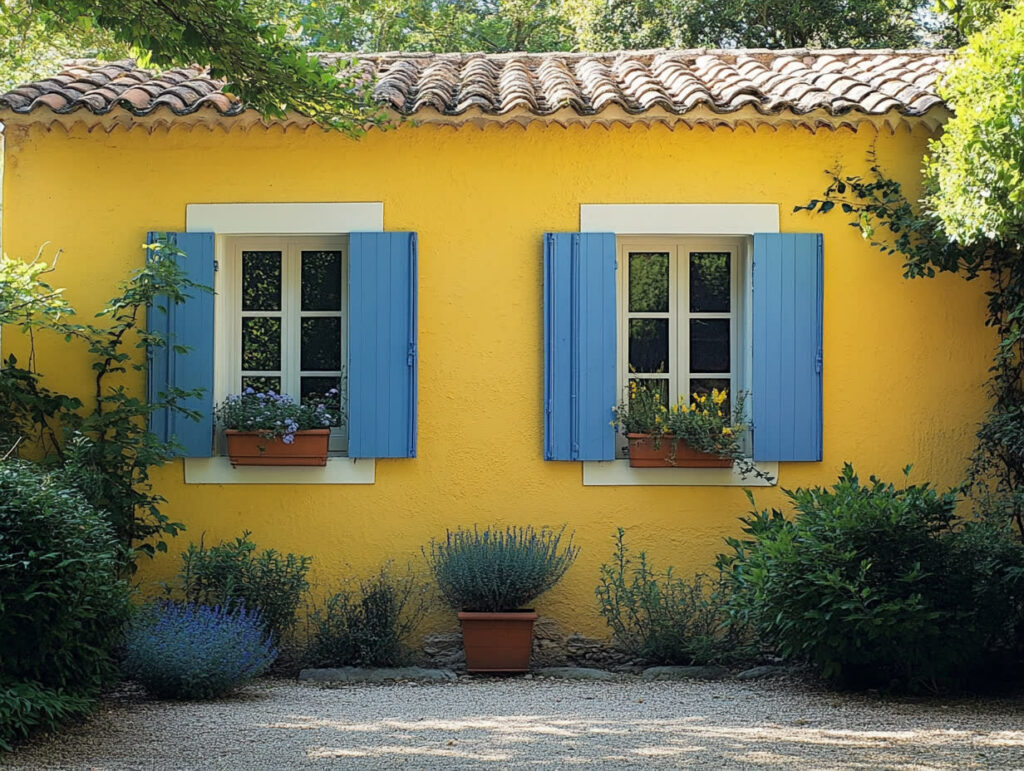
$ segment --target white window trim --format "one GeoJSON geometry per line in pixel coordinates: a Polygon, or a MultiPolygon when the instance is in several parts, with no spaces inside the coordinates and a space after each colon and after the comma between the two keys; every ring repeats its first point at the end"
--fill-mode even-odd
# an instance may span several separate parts
{"type": "MultiPolygon", "coordinates": [[[[752,236],[757,232],[780,232],[778,206],[774,204],[580,204],[580,227],[582,232],[612,232],[619,236],[752,236]]],[[[610,461],[583,461],[584,486],[769,486],[778,483],[778,462],[759,462],[756,467],[770,475],[772,482],[753,476],[744,478],[734,469],[635,469],[630,467],[626,458],[610,461]]],[[[748,390],[752,363],[752,351],[749,342],[752,334],[750,312],[743,314],[742,350],[738,355],[738,372],[734,377],[744,390],[748,390]]],[[[744,276],[737,291],[742,291],[744,308],[752,308],[751,284],[744,276]]],[[[751,256],[748,249],[746,264],[749,268],[751,256]]]]}
{"type": "Polygon", "coordinates": [[[612,232],[618,236],[631,235],[707,235],[711,236],[750,235],[759,232],[779,232],[779,206],[774,204],[582,204],[580,208],[580,231],[585,232],[612,232]]]}
{"type": "Polygon", "coordinates": [[[213,232],[219,235],[336,235],[359,231],[383,232],[383,202],[367,202],[363,203],[270,203],[186,204],[186,231],[191,232],[213,232]]]}
{"type": "MultiPolygon", "coordinates": [[[[334,203],[263,203],[187,204],[186,209],[186,232],[215,232],[215,258],[220,265],[225,262],[228,235],[346,235],[354,231],[383,232],[383,202],[334,203]]],[[[326,467],[232,467],[225,456],[216,456],[209,458],[185,458],[184,463],[185,484],[372,484],[375,480],[375,459],[328,458],[326,467]]],[[[218,356],[219,339],[215,345],[215,389],[219,392],[228,381],[224,379],[228,374],[221,371],[228,357],[218,356]]],[[[215,294],[218,298],[229,297],[229,291],[224,270],[215,273],[215,294]]],[[[224,302],[215,302],[215,326],[223,330],[229,321],[224,302]]],[[[218,392],[214,398],[224,398],[218,392]]]]}

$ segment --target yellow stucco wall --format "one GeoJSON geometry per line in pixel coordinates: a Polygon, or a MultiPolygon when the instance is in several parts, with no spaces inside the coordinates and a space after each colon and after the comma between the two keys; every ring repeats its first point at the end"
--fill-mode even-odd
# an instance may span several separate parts
{"type": "MultiPolygon", "coordinates": [[[[449,526],[496,523],[569,524],[583,553],[564,581],[537,603],[541,612],[584,634],[604,634],[592,597],[600,563],[609,557],[616,526],[627,527],[632,546],[685,573],[708,568],[747,505],[741,488],[582,486],[581,464],[542,461],[542,232],[578,229],[580,203],[778,203],[782,230],[825,232],[824,462],[782,465],[782,487],[829,483],[847,459],[861,471],[894,477],[907,462],[915,463],[914,479],[950,484],[959,479],[984,402],[981,388],[992,342],[983,329],[983,285],[949,277],[912,282],[902,279],[899,260],[872,250],[841,214],[812,217],[791,209],[823,191],[826,168],[862,169],[872,146],[889,173],[915,186],[926,132],[876,133],[872,130],[709,129],[537,127],[527,129],[410,127],[353,140],[315,131],[159,131],[9,130],[3,194],[3,248],[9,255],[32,256],[44,240],[64,250],[56,280],[82,313],[95,311],[142,256],[140,246],[148,229],[183,230],[189,202],[384,201],[385,229],[419,232],[419,457],[379,461],[373,486],[185,486],[180,461],[154,476],[171,516],[186,523],[189,531],[171,543],[172,556],[144,565],[143,578],[166,579],[177,569],[177,551],[204,533],[208,543],[249,530],[260,545],[315,555],[314,581],[326,589],[342,575],[371,573],[385,559],[420,562],[419,547],[449,526]]],[[[62,342],[39,340],[38,359],[52,387],[81,393],[87,386],[86,362],[62,342]]],[[[777,489],[757,491],[758,504],[779,504],[782,495],[777,489]]],[[[5,350],[21,344],[8,332],[5,350]]]]}

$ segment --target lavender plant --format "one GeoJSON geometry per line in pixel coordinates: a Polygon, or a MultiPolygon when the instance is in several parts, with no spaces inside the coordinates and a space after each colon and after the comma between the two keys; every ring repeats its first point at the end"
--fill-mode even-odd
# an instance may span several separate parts
{"type": "Polygon", "coordinates": [[[327,428],[340,423],[343,419],[340,408],[340,392],[333,387],[323,395],[313,395],[306,397],[300,404],[290,396],[271,391],[259,392],[250,387],[239,394],[231,394],[217,407],[216,414],[221,426],[226,429],[259,433],[264,438],[280,438],[285,444],[292,444],[296,431],[327,428]]]}
{"type": "Polygon", "coordinates": [[[241,609],[229,611],[219,607],[165,602],[148,606],[140,610],[129,626],[126,635],[125,672],[157,697],[172,699],[209,699],[224,695],[245,685],[267,671],[278,655],[258,612],[241,609]]]}

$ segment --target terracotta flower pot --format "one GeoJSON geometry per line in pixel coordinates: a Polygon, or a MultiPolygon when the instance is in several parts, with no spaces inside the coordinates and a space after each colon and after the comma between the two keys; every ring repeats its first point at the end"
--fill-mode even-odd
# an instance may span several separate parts
{"type": "Polygon", "coordinates": [[[330,429],[313,429],[297,431],[294,435],[294,441],[289,444],[284,443],[281,438],[267,438],[256,432],[249,432],[226,429],[225,433],[229,458],[232,466],[326,466],[328,452],[330,429]]]}
{"type": "Polygon", "coordinates": [[[733,464],[735,459],[697,451],[693,449],[683,440],[676,441],[672,435],[663,435],[658,437],[648,434],[639,434],[627,433],[629,463],[631,467],[651,468],[656,467],[705,468],[730,468],[733,464]]]}
{"type": "Polygon", "coordinates": [[[458,616],[461,623],[468,672],[527,672],[530,668],[534,623],[538,616],[534,610],[506,612],[460,612],[458,616]]]}

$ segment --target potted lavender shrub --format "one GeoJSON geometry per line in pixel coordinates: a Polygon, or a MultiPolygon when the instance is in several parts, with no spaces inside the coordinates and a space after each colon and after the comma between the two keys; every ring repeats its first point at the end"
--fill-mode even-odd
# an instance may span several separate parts
{"type": "Polygon", "coordinates": [[[576,559],[580,550],[572,545],[572,534],[562,543],[565,525],[558,530],[511,527],[447,531],[444,540],[434,540],[423,550],[446,602],[457,611],[462,628],[468,672],[524,672],[529,670],[533,631],[537,612],[522,608],[556,584],[576,559]]]}

